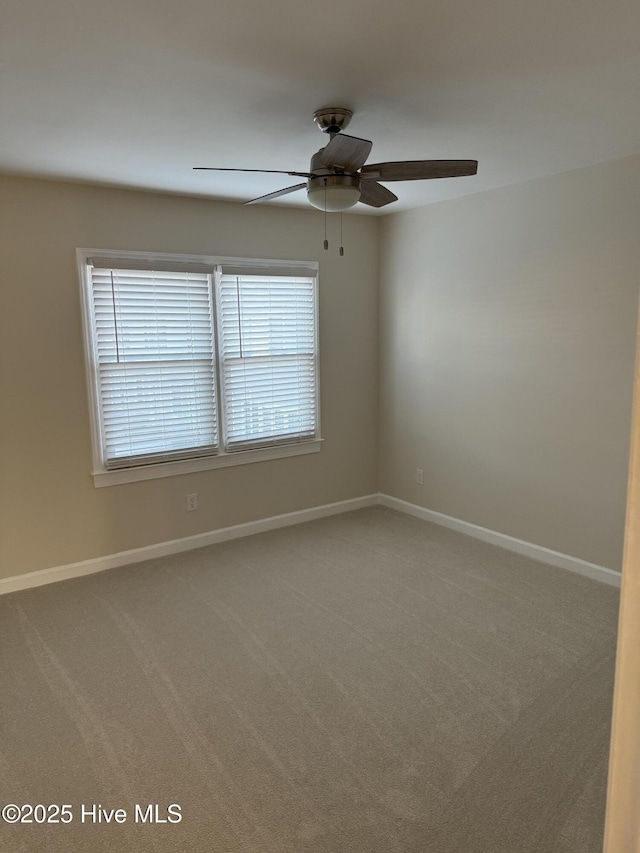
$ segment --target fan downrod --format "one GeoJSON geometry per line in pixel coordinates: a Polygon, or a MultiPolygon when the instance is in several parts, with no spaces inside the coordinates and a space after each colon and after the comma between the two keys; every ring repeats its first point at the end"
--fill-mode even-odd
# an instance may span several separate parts
{"type": "Polygon", "coordinates": [[[353,115],[353,111],[347,108],[337,107],[325,107],[315,111],[313,115],[314,122],[321,131],[330,134],[336,134],[347,127],[353,115]]]}

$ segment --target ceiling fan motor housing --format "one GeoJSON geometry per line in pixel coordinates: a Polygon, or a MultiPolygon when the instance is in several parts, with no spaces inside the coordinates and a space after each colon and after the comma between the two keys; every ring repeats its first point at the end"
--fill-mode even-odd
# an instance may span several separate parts
{"type": "Polygon", "coordinates": [[[314,175],[330,175],[342,171],[339,166],[335,166],[332,168],[328,167],[323,161],[323,156],[324,148],[316,152],[311,158],[309,170],[314,175]]]}

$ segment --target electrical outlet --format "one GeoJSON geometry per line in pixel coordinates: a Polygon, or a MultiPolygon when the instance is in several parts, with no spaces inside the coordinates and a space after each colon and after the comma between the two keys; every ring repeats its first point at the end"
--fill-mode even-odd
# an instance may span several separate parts
{"type": "Polygon", "coordinates": [[[193,493],[186,496],[187,506],[187,511],[191,512],[192,511],[196,511],[198,508],[198,498],[197,493],[193,493]]]}
{"type": "Polygon", "coordinates": [[[416,472],[416,483],[420,485],[424,485],[424,470],[417,467],[416,472]]]}

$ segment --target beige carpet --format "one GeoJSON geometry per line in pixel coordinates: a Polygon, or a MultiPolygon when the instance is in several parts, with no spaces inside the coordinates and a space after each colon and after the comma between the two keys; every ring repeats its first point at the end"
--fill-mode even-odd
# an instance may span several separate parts
{"type": "Polygon", "coordinates": [[[0,825],[1,853],[100,853],[104,851],[182,853],[596,853],[601,850],[618,594],[611,588],[382,508],[373,508],[0,598],[0,800],[4,803],[71,804],[72,824],[0,825]],[[135,824],[135,805],[156,804],[165,819],[169,803],[182,806],[180,824],[135,824]],[[125,824],[81,822],[81,805],[126,810],[125,824]]]}

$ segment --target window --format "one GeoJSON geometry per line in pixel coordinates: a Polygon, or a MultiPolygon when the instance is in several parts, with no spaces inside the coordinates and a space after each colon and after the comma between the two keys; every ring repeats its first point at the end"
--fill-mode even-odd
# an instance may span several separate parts
{"type": "Polygon", "coordinates": [[[95,484],[102,485],[266,459],[319,450],[317,339],[317,264],[296,263],[79,250],[92,421],[95,484]]]}

